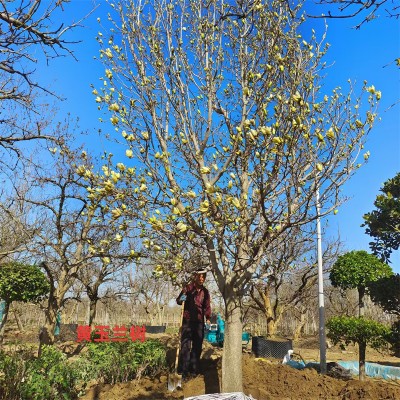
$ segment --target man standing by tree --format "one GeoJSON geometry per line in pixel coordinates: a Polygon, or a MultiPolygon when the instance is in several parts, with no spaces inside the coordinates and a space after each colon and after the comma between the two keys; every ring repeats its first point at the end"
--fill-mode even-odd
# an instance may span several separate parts
{"type": "Polygon", "coordinates": [[[206,270],[199,268],[196,272],[192,283],[186,286],[180,293],[176,301],[180,306],[184,301],[184,310],[182,323],[181,336],[180,369],[184,378],[191,374],[197,375],[199,371],[200,356],[201,354],[204,335],[204,318],[209,324],[211,315],[210,296],[209,291],[203,286],[206,278],[206,270]]]}

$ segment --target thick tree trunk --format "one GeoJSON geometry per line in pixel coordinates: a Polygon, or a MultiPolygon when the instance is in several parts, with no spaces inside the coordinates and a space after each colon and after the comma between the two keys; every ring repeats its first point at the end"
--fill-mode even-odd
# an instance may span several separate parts
{"type": "Polygon", "coordinates": [[[276,323],[275,319],[273,315],[273,311],[271,301],[270,299],[268,290],[266,289],[263,295],[263,298],[265,310],[265,314],[267,325],[267,335],[270,337],[274,337],[276,334],[277,326],[276,328],[276,323]]]}
{"type": "Polygon", "coordinates": [[[93,331],[95,319],[97,314],[97,308],[98,298],[96,297],[94,298],[90,298],[89,305],[89,318],[88,325],[91,326],[91,327],[93,331]]]}
{"type": "Polygon", "coordinates": [[[234,292],[231,288],[228,295],[225,299],[225,325],[224,344],[222,360],[222,392],[226,393],[233,392],[243,392],[242,367],[242,326],[240,301],[236,297],[234,292]]]}
{"type": "Polygon", "coordinates": [[[304,312],[303,311],[300,315],[300,320],[296,326],[296,327],[293,334],[293,340],[295,341],[299,339],[302,335],[306,322],[306,313],[304,312]]]}
{"type": "Polygon", "coordinates": [[[366,349],[366,343],[359,343],[359,377],[360,381],[366,380],[365,379],[365,369],[366,349]]]}
{"type": "Polygon", "coordinates": [[[5,325],[7,321],[8,317],[9,308],[11,303],[5,302],[3,314],[2,318],[0,322],[0,344],[4,343],[3,342],[5,331],[5,325]]]}
{"type": "Polygon", "coordinates": [[[60,309],[60,305],[59,298],[63,298],[65,291],[60,293],[58,292],[51,292],[48,300],[47,307],[45,311],[45,321],[44,325],[41,329],[39,336],[39,343],[38,356],[41,357],[42,350],[44,345],[50,345],[54,344],[55,338],[54,334],[57,320],[57,315],[60,309]]]}

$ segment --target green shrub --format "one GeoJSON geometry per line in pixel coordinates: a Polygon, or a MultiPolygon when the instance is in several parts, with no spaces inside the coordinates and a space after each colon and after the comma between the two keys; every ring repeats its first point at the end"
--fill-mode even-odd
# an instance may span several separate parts
{"type": "Polygon", "coordinates": [[[390,328],[378,322],[363,318],[341,316],[334,317],[329,320],[326,325],[329,332],[327,336],[336,344],[348,345],[349,343],[360,344],[367,344],[373,348],[378,349],[384,347],[387,343],[387,338],[390,331],[390,328]]]}
{"type": "Polygon", "coordinates": [[[21,398],[24,400],[59,400],[57,399],[70,400],[78,398],[77,386],[79,382],[79,374],[75,369],[73,364],[68,362],[65,355],[59,350],[53,346],[44,346],[40,358],[31,359],[26,361],[26,376],[25,381],[22,386],[22,394],[21,398]]]}
{"type": "Polygon", "coordinates": [[[88,343],[88,350],[83,357],[90,362],[85,368],[91,367],[91,372],[87,370],[83,372],[81,366],[81,372],[92,379],[98,379],[105,383],[125,382],[139,377],[142,375],[151,375],[155,373],[165,366],[166,358],[166,353],[165,348],[160,341],[150,339],[143,342],[138,341],[132,342],[114,342],[92,343],[88,343]]]}
{"type": "Polygon", "coordinates": [[[6,353],[0,350],[0,400],[73,400],[78,398],[80,391],[84,389],[89,381],[93,379],[112,384],[127,381],[138,378],[143,375],[154,375],[166,365],[166,351],[164,346],[160,341],[150,339],[143,342],[138,341],[132,342],[123,342],[89,343],[87,352],[73,362],[68,361],[63,353],[54,346],[44,346],[40,358],[36,358],[29,350],[13,350],[6,353]]]}
{"type": "Polygon", "coordinates": [[[26,363],[26,359],[30,357],[27,351],[19,351],[16,349],[12,349],[11,352],[7,353],[0,351],[0,400],[20,400],[22,395],[22,385],[25,378],[26,363]]]}

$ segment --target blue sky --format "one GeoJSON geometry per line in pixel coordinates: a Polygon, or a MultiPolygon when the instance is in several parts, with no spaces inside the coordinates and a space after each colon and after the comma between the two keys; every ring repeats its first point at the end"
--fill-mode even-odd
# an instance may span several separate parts
{"type": "MultiPolygon", "coordinates": [[[[380,111],[381,121],[376,124],[368,139],[365,149],[370,151],[371,155],[369,162],[343,187],[343,195],[350,198],[340,209],[338,215],[327,218],[324,222],[328,224],[326,236],[339,236],[345,245],[346,250],[369,250],[368,244],[370,238],[361,227],[363,214],[372,210],[374,201],[383,183],[400,171],[400,81],[400,69],[393,61],[400,56],[400,21],[393,18],[386,18],[382,9],[380,18],[362,26],[359,31],[353,28],[360,20],[348,19],[327,20],[328,29],[326,41],[331,44],[325,60],[332,65],[327,72],[325,83],[328,89],[339,85],[346,89],[348,78],[360,85],[366,80],[382,92],[380,111]]],[[[52,60],[48,66],[42,64],[37,71],[39,79],[45,79],[47,83],[52,85],[52,89],[66,98],[61,111],[79,117],[81,128],[94,133],[105,127],[99,124],[98,119],[101,115],[91,93],[90,83],[98,87],[104,71],[100,62],[93,59],[98,53],[99,49],[95,37],[99,29],[97,17],[106,22],[108,6],[103,2],[84,23],[85,27],[77,30],[71,38],[82,40],[74,49],[78,61],[66,58],[52,60]]],[[[65,22],[79,19],[92,9],[94,2],[90,0],[72,0],[70,4],[66,4],[62,18],[65,22]]],[[[82,138],[88,145],[101,151],[107,149],[107,143],[96,135],[90,144],[88,137],[82,138]]],[[[308,23],[308,27],[320,32],[324,24],[324,20],[312,19],[308,23]]],[[[392,266],[395,271],[400,273],[400,254],[398,250],[392,257],[392,266]]]]}

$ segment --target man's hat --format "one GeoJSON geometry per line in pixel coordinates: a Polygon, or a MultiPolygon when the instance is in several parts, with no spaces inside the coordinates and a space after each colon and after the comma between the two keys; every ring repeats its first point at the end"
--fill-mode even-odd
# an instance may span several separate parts
{"type": "Polygon", "coordinates": [[[202,274],[206,274],[207,272],[208,271],[204,268],[199,268],[201,269],[197,269],[195,272],[196,275],[202,274]]]}

